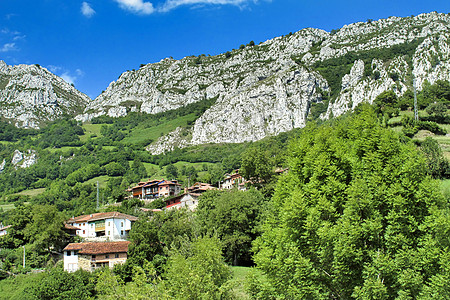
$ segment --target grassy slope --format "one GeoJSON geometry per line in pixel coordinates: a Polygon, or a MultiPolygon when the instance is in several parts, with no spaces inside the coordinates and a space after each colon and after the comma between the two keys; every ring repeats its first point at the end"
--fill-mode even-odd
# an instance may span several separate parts
{"type": "Polygon", "coordinates": [[[167,134],[174,130],[178,127],[186,127],[190,121],[194,121],[197,117],[194,113],[188,115],[177,118],[156,126],[146,127],[148,126],[145,122],[139,125],[131,130],[127,137],[123,139],[123,143],[137,143],[142,142],[148,140],[156,141],[160,136],[167,134]]]}
{"type": "Polygon", "coordinates": [[[35,285],[39,284],[40,279],[44,275],[40,274],[29,274],[25,275],[19,275],[15,277],[8,278],[0,281],[0,300],[19,299],[29,299],[24,292],[25,290],[30,288],[35,285]]]}

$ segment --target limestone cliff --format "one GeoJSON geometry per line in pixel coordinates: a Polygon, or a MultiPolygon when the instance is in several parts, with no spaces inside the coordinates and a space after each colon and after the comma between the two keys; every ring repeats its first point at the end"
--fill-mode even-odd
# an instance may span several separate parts
{"type": "Polygon", "coordinates": [[[22,65],[10,66],[0,60],[0,116],[9,121],[18,127],[31,128],[39,128],[41,124],[47,121],[52,121],[65,114],[74,115],[81,112],[90,100],[90,98],[77,90],[61,78],[53,74],[46,69],[37,65],[22,65]]]}
{"type": "Polygon", "coordinates": [[[432,83],[439,79],[450,80],[449,44],[450,40],[450,18],[448,14],[429,13],[407,18],[392,17],[376,21],[354,23],[332,32],[308,28],[295,33],[269,40],[258,45],[251,43],[245,47],[215,56],[204,55],[187,57],[180,60],[168,58],[157,63],[144,65],[138,70],[125,72],[91,103],[77,119],[85,121],[100,115],[123,116],[132,111],[155,113],[182,107],[188,104],[205,99],[216,99],[215,103],[189,128],[185,128],[182,136],[180,128],[150,145],[148,149],[153,153],[161,153],[167,150],[194,144],[209,143],[254,141],[264,137],[304,126],[313,106],[322,101],[323,93],[336,95],[330,99],[327,109],[323,111],[322,118],[340,115],[363,101],[371,102],[382,92],[392,88],[399,96],[411,87],[414,78],[417,88],[421,89],[423,82],[427,80],[432,83]],[[340,74],[342,78],[336,89],[317,64],[340,57],[356,57],[351,63],[347,74],[340,74]],[[400,51],[389,52],[391,56],[378,55],[377,50],[395,48],[400,51]],[[410,49],[411,53],[402,53],[402,47],[410,49]]]}

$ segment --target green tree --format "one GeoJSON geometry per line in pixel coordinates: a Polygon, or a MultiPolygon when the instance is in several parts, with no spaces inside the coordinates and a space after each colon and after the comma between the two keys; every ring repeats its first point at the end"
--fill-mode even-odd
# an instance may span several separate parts
{"type": "Polygon", "coordinates": [[[425,156],[428,167],[428,173],[435,178],[443,178],[450,177],[450,166],[448,161],[443,155],[442,150],[436,140],[432,139],[431,137],[427,137],[421,144],[421,149],[425,156]]]}
{"type": "Polygon", "coordinates": [[[402,142],[397,134],[381,125],[370,107],[361,106],[358,113],[319,127],[312,124],[304,129],[298,141],[291,143],[289,150],[289,173],[279,180],[263,229],[262,235],[254,245],[255,261],[260,269],[264,272],[273,292],[273,298],[298,299],[412,299],[421,293],[425,293],[434,279],[437,286],[449,285],[445,257],[449,250],[449,240],[444,236],[449,232],[450,221],[446,202],[426,173],[426,166],[423,157],[412,144],[402,142]]]}
{"type": "Polygon", "coordinates": [[[441,102],[434,102],[436,103],[432,103],[426,108],[426,112],[432,117],[434,121],[439,122],[440,122],[444,121],[447,116],[447,107],[441,102]]]}
{"type": "Polygon", "coordinates": [[[128,256],[126,263],[119,271],[121,277],[127,281],[131,280],[133,267],[138,266],[143,266],[146,262],[151,262],[156,259],[157,261],[159,256],[163,255],[163,246],[158,235],[159,228],[156,223],[144,218],[141,218],[133,224],[133,228],[130,232],[129,239],[131,243],[129,247],[128,256]]]}
{"type": "Polygon", "coordinates": [[[166,175],[168,180],[177,179],[178,177],[178,171],[177,167],[171,164],[167,166],[165,172],[166,175]]]}
{"type": "Polygon", "coordinates": [[[64,272],[61,264],[59,267],[52,268],[50,271],[46,272],[45,276],[40,280],[38,284],[33,285],[27,293],[30,297],[29,299],[51,300],[56,299],[54,300],[92,299],[95,294],[95,282],[93,278],[94,275],[87,271],[79,270],[73,273],[64,272]]]}
{"type": "Polygon", "coordinates": [[[251,147],[244,152],[242,156],[241,168],[239,170],[240,174],[247,180],[249,181],[249,185],[253,186],[259,189],[263,189],[263,193],[270,195],[273,189],[273,185],[275,180],[275,164],[273,159],[270,155],[268,151],[264,150],[260,147],[251,147]]]}
{"type": "Polygon", "coordinates": [[[186,245],[182,249],[176,250],[169,257],[165,275],[166,279],[164,287],[174,299],[228,299],[229,295],[226,283],[231,276],[231,270],[224,262],[221,254],[220,241],[216,238],[204,237],[196,240],[186,245]]]}
{"type": "Polygon", "coordinates": [[[384,92],[377,96],[374,102],[377,112],[381,114],[387,116],[385,117],[390,118],[396,115],[398,115],[398,99],[396,95],[392,90],[389,90],[384,92]]]}
{"type": "Polygon", "coordinates": [[[208,191],[201,196],[197,210],[197,219],[202,233],[211,235],[216,234],[223,244],[224,255],[228,263],[235,265],[249,265],[252,263],[251,258],[251,243],[258,236],[257,227],[261,217],[264,204],[264,199],[262,194],[254,189],[245,192],[236,190],[228,191],[208,191]]]}

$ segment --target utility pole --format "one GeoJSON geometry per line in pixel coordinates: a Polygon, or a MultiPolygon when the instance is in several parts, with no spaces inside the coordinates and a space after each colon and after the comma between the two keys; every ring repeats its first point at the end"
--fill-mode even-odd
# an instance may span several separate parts
{"type": "Polygon", "coordinates": [[[416,80],[414,77],[413,81],[414,97],[414,120],[417,121],[419,120],[418,116],[417,99],[416,84],[416,80]]]}
{"type": "Polygon", "coordinates": [[[97,180],[97,210],[99,207],[99,183],[97,180]]]}

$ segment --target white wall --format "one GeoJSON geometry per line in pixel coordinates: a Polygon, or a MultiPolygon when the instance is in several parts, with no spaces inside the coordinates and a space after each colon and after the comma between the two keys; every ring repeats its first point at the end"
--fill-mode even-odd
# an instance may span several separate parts
{"type": "Polygon", "coordinates": [[[78,256],[75,251],[64,251],[64,270],[69,272],[73,272],[77,270],[78,270],[78,256]],[[72,255],[68,256],[68,252],[72,255]]]}

